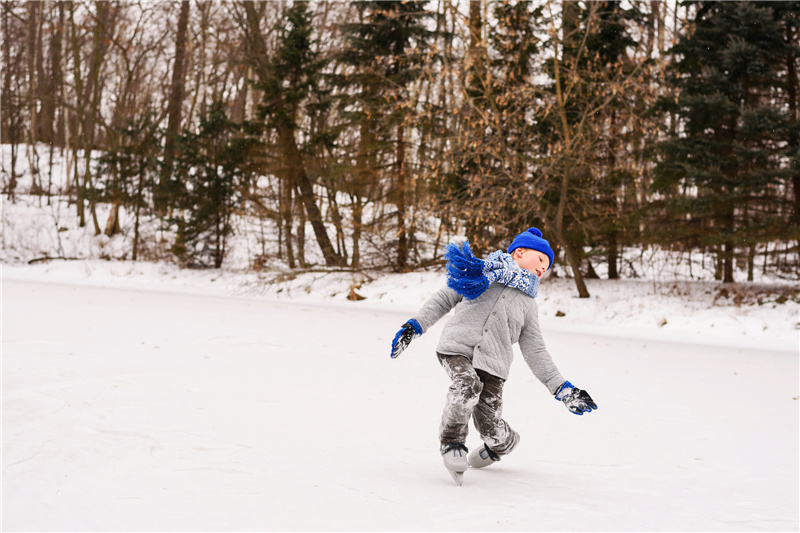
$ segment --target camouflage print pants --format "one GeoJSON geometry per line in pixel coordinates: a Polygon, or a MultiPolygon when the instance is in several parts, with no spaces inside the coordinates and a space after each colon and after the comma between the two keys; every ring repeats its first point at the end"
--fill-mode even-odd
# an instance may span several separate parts
{"type": "Polygon", "coordinates": [[[440,440],[443,445],[454,443],[464,444],[468,433],[468,424],[470,417],[483,440],[491,450],[501,456],[510,453],[519,441],[519,436],[502,418],[502,390],[505,380],[474,368],[470,360],[464,356],[437,354],[442,365],[452,381],[449,389],[440,427],[440,440]]]}

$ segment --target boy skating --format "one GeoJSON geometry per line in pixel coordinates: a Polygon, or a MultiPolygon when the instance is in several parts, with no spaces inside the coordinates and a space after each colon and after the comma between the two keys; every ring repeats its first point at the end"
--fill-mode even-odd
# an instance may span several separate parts
{"type": "Polygon", "coordinates": [[[535,375],[572,413],[580,415],[598,408],[588,393],[575,387],[560,374],[545,346],[538,323],[538,308],[535,300],[540,280],[553,263],[554,253],[538,229],[531,228],[516,237],[505,253],[497,250],[484,261],[474,257],[467,242],[460,246],[451,243],[447,249],[447,285],[430,298],[415,315],[400,328],[392,343],[392,358],[396,358],[414,338],[422,334],[454,308],[455,312],[445,326],[436,349],[438,358],[451,380],[440,428],[441,451],[445,465],[459,485],[468,467],[484,468],[511,452],[519,442],[519,436],[502,418],[502,390],[513,358],[512,345],[518,342],[524,359],[535,375]],[[465,445],[470,417],[485,444],[469,453],[465,445]]]}

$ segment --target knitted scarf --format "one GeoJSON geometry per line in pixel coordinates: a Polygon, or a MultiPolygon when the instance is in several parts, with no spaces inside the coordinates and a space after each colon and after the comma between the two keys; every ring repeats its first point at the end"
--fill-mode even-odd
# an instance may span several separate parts
{"type": "Polygon", "coordinates": [[[468,300],[472,300],[484,293],[491,283],[497,282],[520,290],[535,299],[540,280],[538,276],[520,267],[509,254],[499,250],[490,254],[486,260],[479,259],[472,252],[467,241],[460,247],[452,242],[448,245],[444,256],[447,261],[447,285],[468,300]]]}

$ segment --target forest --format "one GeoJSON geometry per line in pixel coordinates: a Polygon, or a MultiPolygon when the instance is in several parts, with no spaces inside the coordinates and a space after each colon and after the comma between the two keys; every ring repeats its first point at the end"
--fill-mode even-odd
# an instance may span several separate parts
{"type": "Polygon", "coordinates": [[[798,108],[800,2],[500,0],[360,1],[139,1],[10,1],[2,3],[1,142],[10,155],[2,160],[2,195],[12,204],[19,194],[35,195],[40,205],[66,201],[80,225],[101,236],[126,235],[132,260],[168,259],[188,268],[222,268],[235,235],[245,224],[260,226],[269,245],[251,259],[255,270],[276,259],[291,269],[317,268],[406,272],[440,264],[443,246],[454,236],[465,236],[478,255],[492,252],[532,225],[542,229],[581,297],[589,296],[583,279],[596,276],[598,264],[611,280],[625,275],[620,260],[625,249],[654,248],[713,258],[716,280],[731,284],[736,270],[752,281],[756,270],[795,280],[800,272],[800,130],[798,108]],[[66,180],[52,176],[54,157],[63,162],[66,180]],[[18,186],[26,172],[32,185],[23,192],[18,186]]]}

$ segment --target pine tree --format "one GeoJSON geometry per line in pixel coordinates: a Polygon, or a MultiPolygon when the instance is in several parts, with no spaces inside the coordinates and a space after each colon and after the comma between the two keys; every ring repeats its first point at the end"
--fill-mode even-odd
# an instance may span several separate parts
{"type": "Polygon", "coordinates": [[[263,102],[259,116],[264,119],[267,130],[275,132],[279,149],[285,190],[289,192],[289,199],[283,209],[290,209],[292,191],[297,189],[327,266],[344,266],[344,258],[335,251],[328,234],[314,193],[313,184],[304,160],[304,147],[298,143],[298,132],[302,130],[303,115],[310,112],[308,108],[310,91],[319,82],[324,63],[314,50],[312,40],[312,15],[306,2],[293,2],[285,12],[285,24],[280,31],[277,50],[261,73],[261,80],[257,85],[263,92],[263,102]]]}
{"type": "Polygon", "coordinates": [[[682,241],[694,247],[711,248],[720,258],[719,278],[726,283],[733,282],[735,250],[747,250],[752,259],[754,247],[774,237],[776,228],[784,222],[780,219],[781,187],[786,171],[781,160],[781,138],[788,124],[786,109],[774,98],[774,88],[780,85],[780,71],[787,49],[770,3],[746,2],[697,2],[693,22],[672,51],[675,60],[671,82],[677,93],[675,100],[662,104],[679,118],[683,132],[659,144],[654,188],[669,201],[664,204],[674,222],[661,230],[671,242],[682,241]]]}
{"type": "MultiPolygon", "coordinates": [[[[613,77],[627,77],[636,71],[629,86],[632,90],[622,91],[593,117],[594,130],[599,133],[590,163],[596,169],[593,187],[596,199],[588,205],[588,215],[581,220],[580,231],[588,244],[605,255],[608,267],[608,278],[613,279],[618,277],[618,259],[622,225],[621,198],[623,188],[631,186],[633,179],[631,168],[630,143],[625,126],[636,116],[632,111],[638,94],[644,92],[642,85],[650,82],[640,64],[648,58],[640,56],[639,62],[632,61],[636,50],[643,47],[643,43],[636,41],[633,36],[637,29],[636,24],[645,17],[638,10],[642,3],[633,3],[626,9],[620,1],[603,1],[597,3],[598,9],[595,22],[597,29],[587,35],[585,49],[580,56],[580,72],[593,74],[578,92],[605,92],[619,81],[613,77]],[[607,73],[615,73],[611,78],[607,77],[607,73]]],[[[596,276],[589,256],[586,262],[589,276],[596,276]]],[[[577,103],[591,101],[590,95],[584,94],[576,98],[577,103]]],[[[584,17],[588,14],[584,11],[580,14],[584,17]]]]}
{"type": "Polygon", "coordinates": [[[408,190],[407,143],[405,136],[406,121],[413,112],[410,108],[408,89],[420,76],[421,55],[437,33],[425,27],[426,21],[431,15],[425,8],[427,1],[396,1],[354,2],[364,21],[341,26],[347,37],[348,48],[339,58],[353,69],[352,73],[339,83],[358,93],[362,101],[356,105],[354,118],[360,122],[360,136],[363,143],[359,150],[361,161],[367,168],[355,170],[358,174],[374,177],[374,163],[381,159],[389,161],[394,168],[394,184],[392,197],[396,206],[397,234],[395,271],[409,270],[409,249],[406,216],[408,190]]]}
{"type": "Polygon", "coordinates": [[[99,175],[103,177],[103,193],[101,200],[113,203],[112,214],[107,225],[106,234],[110,236],[120,230],[119,207],[125,207],[128,212],[132,212],[134,225],[133,229],[132,260],[137,261],[140,257],[140,232],[142,216],[148,214],[150,207],[149,199],[154,195],[161,166],[159,162],[161,133],[156,120],[156,111],[150,107],[139,116],[116,128],[120,144],[114,149],[106,150],[99,160],[99,175]]]}
{"type": "Polygon", "coordinates": [[[249,174],[248,167],[250,148],[254,140],[239,133],[241,127],[228,119],[225,113],[226,104],[221,101],[214,101],[205,116],[201,116],[197,134],[186,131],[178,139],[177,175],[180,186],[177,195],[180,199],[181,215],[172,219],[178,235],[173,251],[187,266],[197,268],[220,268],[226,255],[228,238],[233,232],[232,217],[249,174]]]}

